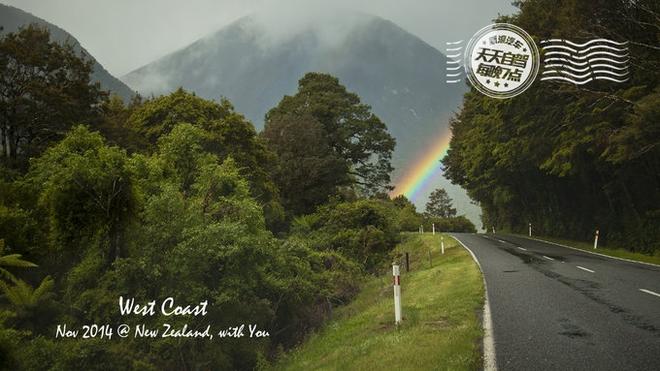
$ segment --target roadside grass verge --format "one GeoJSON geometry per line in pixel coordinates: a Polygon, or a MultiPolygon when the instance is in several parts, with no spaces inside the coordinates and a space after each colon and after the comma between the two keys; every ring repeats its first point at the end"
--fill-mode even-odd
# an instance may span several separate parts
{"type": "Polygon", "coordinates": [[[390,274],[368,280],[354,301],[336,311],[334,319],[300,346],[284,356],[271,367],[275,370],[378,370],[386,369],[409,370],[476,370],[482,367],[481,345],[482,333],[480,314],[484,300],[484,289],[480,271],[469,254],[452,238],[445,234],[445,255],[440,255],[440,234],[434,235],[429,234],[403,234],[403,241],[396,249],[401,264],[402,309],[403,321],[397,330],[394,324],[392,278],[390,274]],[[404,252],[410,255],[410,272],[405,272],[404,252]],[[432,267],[427,254],[431,248],[432,267]]]}
{"type": "MultiPolygon", "coordinates": [[[[535,238],[561,244],[582,250],[620,258],[660,265],[660,251],[653,255],[633,252],[620,248],[604,246],[599,245],[597,249],[593,249],[593,241],[587,242],[576,241],[546,236],[532,236],[535,238]]],[[[513,235],[523,237],[529,237],[521,234],[511,234],[513,235]]]]}

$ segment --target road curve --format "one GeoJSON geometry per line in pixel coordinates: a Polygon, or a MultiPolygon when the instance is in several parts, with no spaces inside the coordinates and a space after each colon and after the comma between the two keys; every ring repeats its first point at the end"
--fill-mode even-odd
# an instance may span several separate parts
{"type": "Polygon", "coordinates": [[[501,370],[660,370],[660,267],[639,264],[612,259],[574,250],[543,242],[515,236],[491,234],[457,234],[452,235],[473,252],[479,261],[486,281],[491,312],[497,366],[501,370]]]}

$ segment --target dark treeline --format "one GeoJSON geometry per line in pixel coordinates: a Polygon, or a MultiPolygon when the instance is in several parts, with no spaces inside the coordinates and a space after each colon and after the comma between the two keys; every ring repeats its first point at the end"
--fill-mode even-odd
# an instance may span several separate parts
{"type": "Polygon", "coordinates": [[[473,91],[465,95],[463,109],[451,122],[453,137],[449,151],[443,162],[452,181],[465,187],[472,198],[482,205],[484,226],[526,233],[527,223],[533,223],[536,233],[583,240],[592,238],[598,228],[605,244],[648,253],[660,250],[660,91],[658,87],[660,50],[660,3],[655,1],[602,0],[596,1],[565,0],[531,0],[515,2],[520,10],[516,15],[499,19],[520,26],[538,41],[551,38],[567,39],[578,42],[600,37],[629,42],[630,62],[630,80],[624,83],[594,82],[582,86],[536,81],[529,90],[512,99],[495,100],[473,91]]]}
{"type": "Polygon", "coordinates": [[[0,39],[0,341],[0,369],[252,369],[275,359],[282,350],[298,343],[332,314],[333,308],[352,300],[364,275],[380,273],[390,261],[401,230],[413,230],[432,217],[447,230],[470,230],[474,228],[464,217],[421,216],[404,196],[389,199],[391,158],[395,143],[383,122],[332,76],[312,72],[301,78],[297,94],[286,97],[266,115],[266,128],[261,134],[226,100],[210,102],[182,89],[165,96],[143,99],[138,96],[127,104],[90,81],[91,63],[68,46],[52,43],[46,30],[31,26],[0,39]],[[55,339],[57,324],[78,330],[84,325],[145,324],[149,329],[161,329],[164,322],[180,327],[221,329],[242,324],[254,324],[270,333],[270,337],[258,339],[119,338],[116,332],[111,339],[55,339]],[[183,306],[209,300],[208,315],[201,317],[121,316],[118,304],[120,295],[144,302],[172,297],[183,306]]]}

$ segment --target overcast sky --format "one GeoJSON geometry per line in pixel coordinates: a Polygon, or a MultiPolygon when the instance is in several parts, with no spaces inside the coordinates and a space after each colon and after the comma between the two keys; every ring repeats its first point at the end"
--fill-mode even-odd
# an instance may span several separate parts
{"type": "MultiPolygon", "coordinates": [[[[64,29],[76,37],[91,54],[115,76],[120,76],[182,47],[222,27],[243,16],[275,9],[279,12],[290,10],[295,16],[318,15],[329,7],[359,11],[388,19],[442,51],[445,42],[468,38],[476,31],[491,22],[498,14],[511,14],[515,10],[510,4],[511,0],[334,0],[319,1],[313,0],[154,0],[0,0],[1,3],[17,7],[64,29]]],[[[282,23],[281,28],[287,28],[291,21],[287,16],[287,21],[282,23]]]]}

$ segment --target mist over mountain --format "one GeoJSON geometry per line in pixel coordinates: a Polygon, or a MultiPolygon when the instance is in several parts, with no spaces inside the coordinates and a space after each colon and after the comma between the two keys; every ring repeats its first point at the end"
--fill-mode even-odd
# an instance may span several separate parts
{"type": "Polygon", "coordinates": [[[130,99],[135,94],[128,86],[112,75],[89,53],[85,50],[75,37],[59,27],[33,15],[17,8],[0,4],[0,27],[3,27],[0,31],[0,36],[4,34],[18,31],[20,27],[26,26],[30,24],[37,24],[45,27],[50,31],[51,39],[60,43],[69,42],[78,53],[84,53],[84,55],[94,61],[92,80],[100,82],[102,89],[111,91],[126,100],[130,99]]]}
{"type": "MultiPolygon", "coordinates": [[[[258,14],[242,18],[186,47],[121,77],[124,82],[144,95],[161,95],[182,87],[208,99],[226,97],[259,128],[263,127],[264,114],[286,95],[295,94],[298,80],[308,71],[326,72],[336,76],[349,90],[357,93],[387,125],[397,142],[393,163],[396,169],[393,178],[395,182],[415,160],[448,132],[448,118],[459,106],[466,86],[445,84],[445,69],[446,57],[436,49],[391,22],[375,16],[351,12],[336,12],[305,18],[283,18],[279,15],[258,14]]],[[[447,189],[461,213],[465,213],[478,225],[479,209],[470,203],[463,190],[440,178],[432,181],[428,188],[429,193],[436,185],[447,189]]],[[[421,197],[417,204],[422,208],[426,197],[421,197]]]]}

